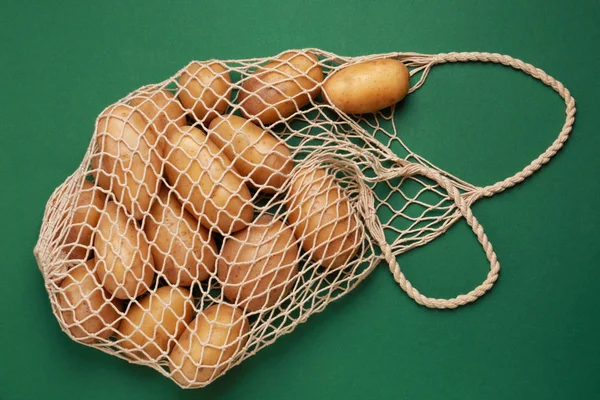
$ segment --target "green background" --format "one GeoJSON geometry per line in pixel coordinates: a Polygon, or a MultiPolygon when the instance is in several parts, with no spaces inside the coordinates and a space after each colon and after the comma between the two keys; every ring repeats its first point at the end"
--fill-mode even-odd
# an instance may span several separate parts
{"type": "MultiPolygon", "coordinates": [[[[2,274],[0,281],[0,399],[233,399],[378,398],[418,399],[595,398],[600,388],[599,318],[597,289],[600,273],[598,198],[599,194],[598,73],[600,66],[600,7],[592,1],[507,0],[373,1],[166,1],[127,2],[39,1],[3,1],[0,7],[0,169],[3,175],[0,199],[2,274]],[[60,331],[52,312],[32,253],[47,197],[78,165],[89,143],[95,117],[104,107],[142,85],[161,81],[191,60],[244,58],[273,55],[288,48],[319,47],[345,56],[397,51],[435,52],[460,51],[488,51],[506,53],[536,65],[563,82],[577,99],[578,117],[571,141],[547,167],[513,190],[476,204],[473,209],[494,245],[503,268],[498,285],[478,303],[455,311],[431,311],[416,305],[399,288],[383,265],[353,292],[203,390],[184,391],[155,372],[74,343],[60,331]]],[[[425,86],[407,100],[399,120],[399,133],[413,150],[474,185],[489,184],[516,172],[553,142],[563,122],[564,103],[550,89],[518,72],[498,66],[469,64],[436,66],[425,86]]],[[[484,279],[488,265],[478,242],[463,221],[437,240],[398,259],[415,286],[431,296],[452,296],[468,290],[484,279]]]]}

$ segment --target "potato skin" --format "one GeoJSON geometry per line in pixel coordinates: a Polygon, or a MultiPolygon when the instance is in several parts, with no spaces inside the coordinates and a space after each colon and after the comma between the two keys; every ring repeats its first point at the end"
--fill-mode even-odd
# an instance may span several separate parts
{"type": "Polygon", "coordinates": [[[108,202],[100,218],[97,232],[95,236],[94,245],[96,252],[96,275],[105,289],[119,299],[131,299],[139,296],[147,291],[154,278],[153,260],[146,237],[142,231],[138,228],[135,220],[128,216],[122,206],[118,206],[113,202],[108,202]]]}
{"type": "MultiPolygon", "coordinates": [[[[69,225],[64,245],[61,251],[65,259],[70,260],[85,260],[88,253],[88,248],[92,247],[93,241],[93,233],[98,224],[99,219],[107,197],[91,182],[84,180],[83,185],[76,201],[73,217],[69,225]]],[[[65,212],[63,219],[69,218],[69,214],[65,212]]]]}
{"type": "Polygon", "coordinates": [[[221,148],[232,162],[239,173],[250,178],[254,185],[268,193],[273,193],[283,185],[289,176],[294,165],[292,155],[289,149],[283,141],[246,119],[235,115],[219,116],[213,119],[209,127],[208,136],[215,144],[221,148]]]}
{"type": "Polygon", "coordinates": [[[240,309],[225,303],[217,303],[203,310],[192,322],[189,329],[182,334],[169,357],[169,368],[175,381],[184,386],[198,386],[206,383],[219,374],[226,368],[226,363],[238,353],[246,344],[249,331],[249,322],[240,309]]]}
{"type": "Polygon", "coordinates": [[[271,307],[291,290],[298,268],[299,249],[292,229],[280,221],[269,215],[265,215],[256,219],[250,227],[236,233],[224,241],[218,264],[218,278],[222,283],[223,293],[229,301],[248,311],[257,311],[263,308],[271,307]]]}
{"type": "Polygon", "coordinates": [[[126,349],[134,350],[141,358],[155,360],[160,358],[165,353],[169,353],[176,340],[183,332],[194,316],[194,310],[191,295],[189,289],[168,286],[164,286],[148,294],[130,307],[119,328],[119,341],[117,345],[126,349]]]}
{"type": "Polygon", "coordinates": [[[117,105],[109,108],[99,116],[96,132],[96,137],[99,148],[98,152],[102,154],[101,158],[95,162],[99,169],[96,175],[96,183],[106,190],[111,190],[119,202],[123,204],[129,213],[139,220],[149,209],[152,198],[159,188],[162,160],[162,151],[157,142],[157,135],[141,114],[132,107],[124,105],[117,105]]]}
{"type": "Polygon", "coordinates": [[[192,116],[199,121],[206,124],[210,122],[214,117],[225,112],[229,103],[232,91],[231,78],[226,66],[218,62],[193,62],[187,66],[180,76],[179,81],[179,85],[181,89],[179,93],[179,99],[185,108],[192,111],[192,116]]]}
{"type": "Polygon", "coordinates": [[[167,128],[170,124],[174,124],[178,126],[182,126],[186,125],[186,119],[184,110],[182,106],[172,93],[166,90],[157,90],[151,93],[143,93],[136,96],[130,101],[130,105],[140,111],[152,124],[156,133],[160,136],[166,133],[167,128]]]}
{"type": "Polygon", "coordinates": [[[323,86],[324,97],[329,99],[331,104],[347,114],[357,114],[372,113],[391,106],[400,101],[407,95],[410,85],[409,71],[403,62],[391,59],[379,59],[351,65],[337,71],[327,78],[323,86]]]}
{"type": "Polygon", "coordinates": [[[91,157],[90,168],[91,166],[91,175],[93,178],[96,185],[105,190],[109,190],[111,186],[111,180],[110,176],[103,171],[100,166],[100,161],[101,157],[100,153],[94,153],[91,157]]]}
{"type": "Polygon", "coordinates": [[[60,314],[66,325],[78,324],[67,328],[72,336],[80,342],[91,343],[100,339],[106,339],[114,334],[120,323],[120,313],[123,309],[122,301],[113,297],[111,301],[109,295],[100,285],[94,273],[95,261],[92,259],[71,269],[60,285],[60,291],[57,295],[60,314]]]}
{"type": "Polygon", "coordinates": [[[185,210],[176,198],[175,192],[170,194],[167,188],[163,186],[159,192],[159,198],[154,201],[150,211],[150,216],[146,218],[144,227],[156,267],[168,282],[175,285],[189,287],[194,283],[207,279],[216,269],[216,256],[218,252],[216,244],[207,229],[199,224],[198,220],[185,210]]]}
{"type": "Polygon", "coordinates": [[[352,209],[348,198],[341,188],[327,171],[319,168],[313,169],[302,167],[297,169],[291,178],[293,183],[285,199],[288,212],[288,221],[294,230],[296,237],[302,241],[302,248],[307,252],[311,252],[311,258],[325,267],[333,269],[342,266],[356,255],[363,238],[363,232],[358,222],[358,218],[352,209]]]}
{"type": "Polygon", "coordinates": [[[305,106],[321,92],[320,84],[323,80],[323,72],[321,67],[318,63],[318,58],[312,53],[304,51],[287,51],[275,60],[257,69],[248,79],[243,82],[239,95],[239,103],[245,116],[250,119],[256,118],[264,124],[269,125],[289,116],[305,106]]]}
{"type": "Polygon", "coordinates": [[[253,217],[253,209],[250,191],[225,154],[198,128],[187,126],[179,129],[171,129],[167,136],[166,156],[165,171],[167,180],[174,188],[187,210],[198,219],[202,225],[209,229],[215,225],[223,233],[231,233],[242,229],[249,224],[253,217]]]}

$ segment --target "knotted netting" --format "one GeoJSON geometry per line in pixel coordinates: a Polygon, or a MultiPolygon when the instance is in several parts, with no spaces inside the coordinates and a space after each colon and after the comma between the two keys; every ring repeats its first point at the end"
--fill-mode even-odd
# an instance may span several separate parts
{"type": "Polygon", "coordinates": [[[492,287],[501,268],[491,244],[471,210],[471,204],[522,182],[549,161],[564,144],[574,123],[575,101],[562,84],[535,67],[505,55],[485,53],[450,53],[444,54],[392,53],[358,57],[343,57],[317,49],[291,50],[269,58],[192,62],[162,83],[144,86],[106,108],[97,119],[90,145],[78,169],[52,193],[46,208],[35,253],[55,315],[62,329],[74,340],[131,362],[152,367],[184,388],[205,386],[353,289],[378,265],[386,262],[400,287],[418,303],[431,308],[454,308],[475,301],[492,287]],[[566,121],[558,137],[545,152],[513,176],[489,186],[477,187],[447,173],[410,150],[396,133],[396,102],[422,86],[433,66],[453,62],[493,62],[519,69],[553,88],[566,102],[566,121]],[[480,286],[453,299],[431,299],[414,288],[402,273],[396,257],[439,236],[460,218],[465,218],[482,245],[491,269],[480,286]],[[383,73],[389,65],[406,69],[406,80],[383,73]],[[374,68],[339,78],[349,65],[374,68]],[[388,92],[406,90],[390,102],[388,92]],[[378,110],[355,114],[375,104],[378,110]]]}

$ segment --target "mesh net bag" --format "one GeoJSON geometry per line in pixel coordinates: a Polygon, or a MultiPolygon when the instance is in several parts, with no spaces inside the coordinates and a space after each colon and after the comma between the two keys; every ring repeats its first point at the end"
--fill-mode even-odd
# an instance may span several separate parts
{"type": "Polygon", "coordinates": [[[454,308],[474,301],[492,287],[500,270],[495,252],[471,210],[472,203],[520,183],[552,158],[567,139],[574,121],[575,101],[563,85],[533,66],[504,55],[485,53],[454,53],[440,54],[394,53],[345,58],[319,49],[286,51],[271,58],[193,62],[163,82],[142,87],[105,109],[97,118],[91,143],[78,169],[51,195],[45,211],[35,254],[55,316],[64,332],[76,341],[137,364],[148,365],[186,389],[205,386],[350,291],[381,263],[386,262],[402,289],[418,303],[431,308],[454,308]],[[450,175],[410,150],[395,133],[395,103],[422,86],[434,65],[473,61],[499,63],[521,70],[553,88],[566,102],[566,121],[558,137],[546,151],[515,175],[487,187],[477,187],[450,175]],[[450,300],[425,297],[403,276],[396,257],[439,236],[460,218],[465,218],[482,245],[491,266],[485,281],[472,291],[450,300]]]}

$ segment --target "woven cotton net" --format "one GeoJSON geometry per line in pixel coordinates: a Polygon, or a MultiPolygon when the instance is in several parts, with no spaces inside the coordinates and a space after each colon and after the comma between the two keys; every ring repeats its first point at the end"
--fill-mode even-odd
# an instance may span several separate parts
{"type": "Polygon", "coordinates": [[[349,292],[379,264],[386,262],[402,289],[418,303],[433,308],[454,308],[472,302],[489,290],[498,278],[499,264],[492,247],[470,207],[479,198],[491,196],[523,181],[547,162],[566,142],[574,121],[575,103],[568,90],[541,70],[505,55],[482,53],[456,53],[440,54],[395,53],[346,58],[318,49],[305,49],[257,59],[193,62],[163,82],[142,87],[105,109],[98,118],[90,145],[79,168],[58,187],[48,201],[35,253],[58,324],[72,339],[132,362],[152,367],[184,388],[203,387],[349,292]],[[477,187],[450,175],[410,150],[396,133],[394,105],[371,114],[349,115],[338,108],[323,88],[330,77],[347,66],[380,59],[399,60],[409,69],[412,82],[409,95],[423,85],[433,65],[471,61],[499,63],[521,70],[553,88],[566,102],[566,121],[558,137],[544,153],[515,175],[487,187],[477,187]],[[460,218],[465,218],[482,245],[491,266],[485,281],[472,291],[452,299],[432,299],[419,293],[402,274],[396,257],[439,236],[460,218]]]}

